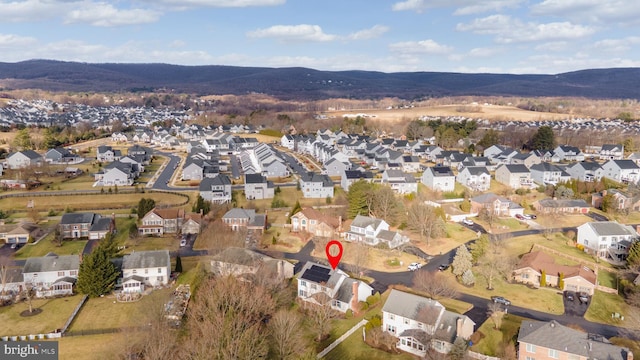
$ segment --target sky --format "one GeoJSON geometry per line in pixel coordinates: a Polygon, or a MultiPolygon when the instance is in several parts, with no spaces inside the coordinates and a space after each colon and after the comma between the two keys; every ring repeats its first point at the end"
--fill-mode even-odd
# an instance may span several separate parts
{"type": "Polygon", "coordinates": [[[306,67],[321,70],[363,70],[387,72],[433,71],[440,72],[534,74],[555,74],[583,69],[640,66],[640,4],[635,0],[294,0],[121,0],[114,1],[78,0],[0,0],[0,62],[15,62],[32,59],[47,59],[96,63],[164,63],[184,65],[221,65],[275,67],[306,67]]]}

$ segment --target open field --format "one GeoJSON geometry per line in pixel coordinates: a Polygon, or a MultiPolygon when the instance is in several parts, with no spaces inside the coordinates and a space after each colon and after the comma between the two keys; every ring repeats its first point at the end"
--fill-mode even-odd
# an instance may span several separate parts
{"type": "Polygon", "coordinates": [[[25,259],[31,257],[40,257],[52,252],[58,255],[80,255],[87,243],[87,240],[64,240],[61,247],[53,242],[54,235],[51,232],[49,235],[42,239],[36,244],[27,244],[22,246],[15,254],[15,259],[25,259]]]}
{"type": "Polygon", "coordinates": [[[28,317],[19,316],[21,312],[29,309],[27,302],[21,302],[10,306],[0,307],[0,322],[3,326],[0,329],[0,336],[25,335],[33,334],[48,333],[63,327],[75,308],[79,303],[81,299],[81,295],[74,295],[76,296],[48,299],[36,299],[32,300],[32,305],[34,309],[39,308],[43,310],[42,313],[28,317]]]}
{"type": "Polygon", "coordinates": [[[57,340],[59,344],[59,360],[109,360],[116,359],[121,350],[121,346],[125,344],[125,336],[130,334],[115,333],[113,334],[103,334],[84,336],[78,336],[64,337],[57,340]]]}
{"type": "Polygon", "coordinates": [[[491,120],[518,120],[525,121],[548,120],[559,120],[571,117],[565,114],[526,111],[513,106],[487,105],[440,105],[442,106],[422,107],[416,107],[408,109],[377,109],[354,111],[340,111],[324,112],[323,114],[340,118],[346,114],[365,114],[376,117],[373,119],[387,121],[417,118],[421,116],[462,116],[472,118],[479,118],[491,120]]]}
{"type": "MultiPolygon", "coordinates": [[[[413,262],[425,262],[416,256],[405,253],[398,250],[384,250],[371,247],[364,248],[367,253],[366,261],[362,266],[371,270],[389,272],[402,272],[407,271],[407,266],[413,262]]],[[[347,270],[350,264],[356,263],[356,245],[346,241],[341,241],[343,248],[343,255],[341,259],[341,265],[347,265],[347,270]]],[[[326,258],[325,249],[319,249],[315,248],[311,255],[322,259],[326,258]]]]}

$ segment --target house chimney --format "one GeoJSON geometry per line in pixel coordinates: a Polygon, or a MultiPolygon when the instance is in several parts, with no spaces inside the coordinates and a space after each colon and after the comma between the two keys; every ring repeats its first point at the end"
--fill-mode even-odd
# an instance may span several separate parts
{"type": "Polygon", "coordinates": [[[460,317],[456,319],[456,336],[459,337],[466,338],[465,334],[463,334],[463,319],[460,317]]]}
{"type": "Polygon", "coordinates": [[[358,296],[359,296],[358,291],[359,282],[358,281],[354,281],[352,284],[352,295],[353,295],[350,306],[353,311],[356,311],[357,309],[358,301],[359,303],[358,296]]]}
{"type": "Polygon", "coordinates": [[[342,218],[341,214],[338,218],[338,232],[341,233],[342,231],[342,218]]]}
{"type": "Polygon", "coordinates": [[[603,197],[607,195],[607,190],[605,189],[606,190],[602,190],[601,193],[602,197],[603,197]]]}
{"type": "Polygon", "coordinates": [[[627,350],[626,360],[633,360],[634,358],[634,357],[633,353],[629,350],[627,350]]]}

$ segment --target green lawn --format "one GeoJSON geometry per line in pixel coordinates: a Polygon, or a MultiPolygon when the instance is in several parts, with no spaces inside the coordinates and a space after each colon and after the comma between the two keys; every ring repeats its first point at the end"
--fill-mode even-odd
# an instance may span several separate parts
{"type": "Polygon", "coordinates": [[[598,284],[604,286],[614,289],[616,289],[618,284],[616,274],[612,272],[604,270],[599,270],[597,275],[598,279],[598,284]]]}
{"type": "Polygon", "coordinates": [[[126,339],[124,339],[125,334],[116,333],[114,334],[104,334],[84,336],[77,336],[63,337],[57,340],[59,344],[59,360],[109,360],[116,359],[121,352],[121,347],[126,339]]]}
{"type": "Polygon", "coordinates": [[[87,242],[87,240],[66,240],[62,242],[62,246],[59,246],[51,240],[53,240],[54,234],[51,233],[37,243],[35,244],[26,244],[15,253],[15,258],[20,259],[25,259],[31,257],[40,257],[52,252],[58,255],[74,255],[82,253],[87,242]]]}
{"type": "Polygon", "coordinates": [[[169,298],[172,289],[163,289],[159,290],[155,290],[149,295],[143,297],[140,301],[127,303],[116,302],[115,297],[111,295],[103,297],[93,298],[88,299],[71,325],[69,331],[76,331],[98,329],[123,328],[133,326],[137,326],[143,321],[149,310],[162,306],[169,298]]]}
{"type": "Polygon", "coordinates": [[[631,326],[632,324],[625,323],[625,321],[611,318],[612,313],[618,313],[623,317],[628,311],[628,306],[620,295],[612,294],[599,291],[596,291],[592,298],[591,302],[584,318],[590,321],[625,327],[631,326]]]}
{"type": "Polygon", "coordinates": [[[27,302],[21,302],[10,306],[0,307],[0,336],[25,335],[33,334],[48,333],[58,328],[62,328],[82,298],[79,294],[74,296],[50,299],[33,299],[32,304],[33,308],[39,308],[43,310],[40,314],[28,317],[19,316],[21,312],[29,308],[27,302]]]}
{"type": "Polygon", "coordinates": [[[170,251],[175,251],[179,249],[179,239],[176,234],[167,234],[162,237],[140,237],[140,236],[135,239],[126,239],[125,244],[126,248],[122,253],[127,254],[136,251],[162,250],[166,249],[170,251]]]}
{"type": "Polygon", "coordinates": [[[496,330],[494,322],[490,319],[487,319],[476,331],[472,339],[476,339],[476,341],[470,350],[486,355],[499,357],[503,355],[505,344],[515,344],[515,339],[517,336],[521,322],[526,319],[514,315],[508,314],[504,317],[500,330],[496,330]]]}

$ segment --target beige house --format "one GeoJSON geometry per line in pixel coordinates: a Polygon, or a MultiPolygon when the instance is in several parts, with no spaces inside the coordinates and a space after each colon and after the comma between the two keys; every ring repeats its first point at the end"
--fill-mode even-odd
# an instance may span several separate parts
{"type": "Polygon", "coordinates": [[[182,234],[199,234],[201,230],[202,222],[202,215],[198,213],[190,213],[186,215],[186,216],[182,225],[182,234]]]}
{"type": "Polygon", "coordinates": [[[292,232],[307,232],[315,236],[326,237],[332,237],[337,236],[341,229],[341,218],[335,218],[325,215],[318,211],[312,208],[306,208],[291,216],[292,232]]]}
{"type": "Polygon", "coordinates": [[[138,228],[140,235],[154,235],[161,236],[164,234],[178,234],[181,230],[185,215],[184,209],[178,208],[172,208],[164,209],[154,208],[147,213],[142,219],[142,225],[138,228]]]}
{"type": "Polygon", "coordinates": [[[596,274],[590,269],[582,265],[569,266],[557,264],[551,256],[541,251],[535,251],[524,255],[517,266],[513,273],[513,279],[518,282],[539,287],[543,270],[546,275],[546,285],[549,286],[557,287],[561,273],[564,277],[564,287],[560,290],[567,291],[584,292],[593,295],[596,284],[596,274]]]}
{"type": "Polygon", "coordinates": [[[267,278],[281,280],[293,278],[294,265],[282,259],[276,259],[248,249],[234,247],[230,247],[211,258],[211,272],[218,276],[227,276],[246,277],[257,273],[266,274],[267,278]]]}

